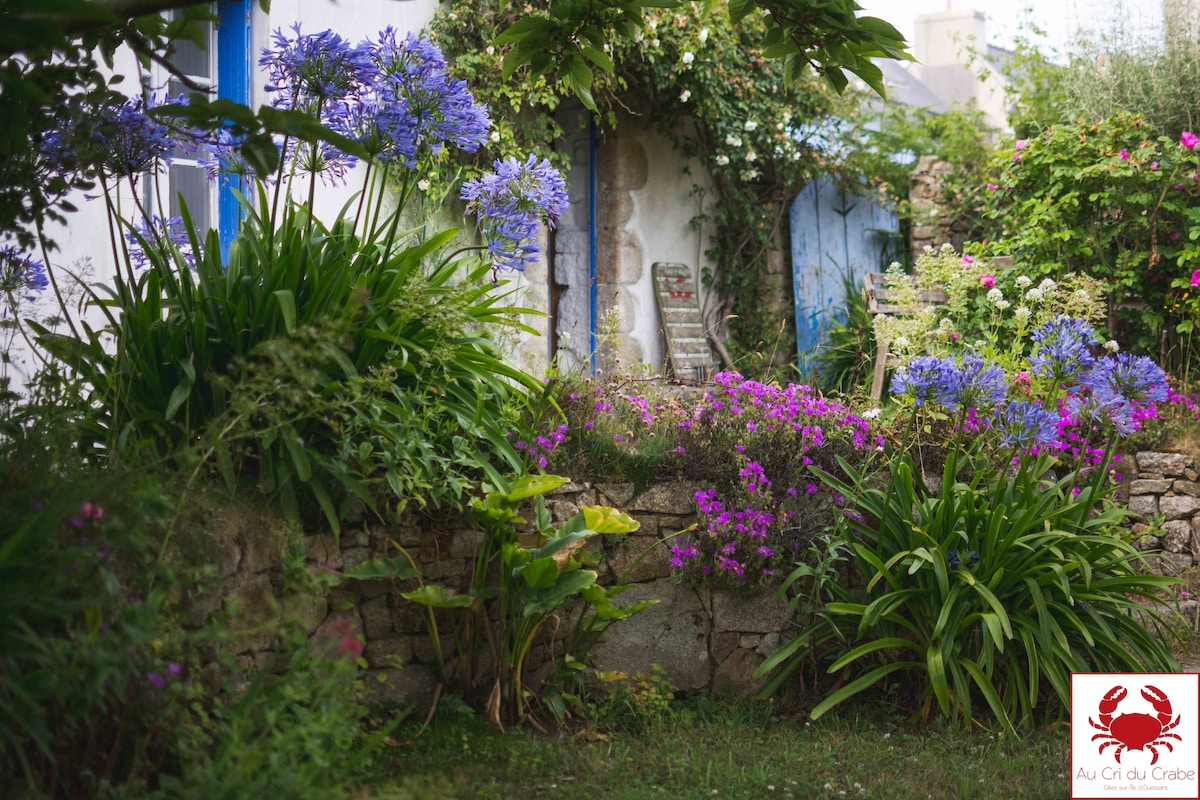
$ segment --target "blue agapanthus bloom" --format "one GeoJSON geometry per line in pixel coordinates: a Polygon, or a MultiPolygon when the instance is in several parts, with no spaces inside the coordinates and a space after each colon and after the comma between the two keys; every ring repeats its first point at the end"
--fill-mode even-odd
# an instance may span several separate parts
{"type": "Polygon", "coordinates": [[[978,564],[980,557],[978,553],[973,551],[968,551],[961,553],[954,549],[946,551],[947,563],[951,569],[957,569],[962,563],[964,555],[965,556],[969,567],[973,568],[978,564]]]}
{"type": "Polygon", "coordinates": [[[521,271],[537,257],[536,237],[541,220],[546,219],[552,227],[568,205],[565,182],[559,172],[545,158],[539,162],[535,156],[522,163],[513,158],[495,161],[494,172],[464,183],[460,197],[468,202],[468,209],[477,215],[488,253],[495,267],[521,271]]]}
{"type": "Polygon", "coordinates": [[[1103,386],[1085,395],[1073,395],[1066,401],[1069,414],[1082,425],[1089,427],[1111,423],[1119,435],[1123,437],[1138,430],[1139,426],[1135,418],[1135,409],[1127,397],[1103,386]]]}
{"type": "Polygon", "coordinates": [[[996,427],[1000,432],[1004,446],[1028,449],[1036,446],[1050,444],[1056,439],[1058,414],[1043,407],[1037,403],[1026,401],[1012,401],[1005,406],[997,409],[995,413],[996,427]]]}
{"type": "Polygon", "coordinates": [[[388,133],[396,145],[397,154],[382,153],[383,157],[397,158],[408,166],[414,166],[411,150],[424,146],[436,154],[446,142],[466,152],[474,152],[485,140],[491,123],[485,106],[476,104],[464,81],[450,78],[443,52],[437,46],[410,33],[404,41],[397,41],[395,29],[389,27],[380,33],[378,44],[364,43],[371,53],[377,72],[377,79],[374,90],[381,108],[391,110],[391,115],[381,122],[382,131],[388,131],[394,127],[400,134],[388,133]]]}
{"type": "Polygon", "coordinates": [[[327,30],[314,34],[302,34],[300,23],[292,25],[293,38],[277,29],[272,35],[273,47],[264,49],[259,64],[266,69],[268,80],[266,90],[274,95],[272,104],[277,107],[327,113],[331,107],[355,96],[371,81],[374,66],[367,49],[353,45],[332,31],[327,30]]]}
{"type": "Polygon", "coordinates": [[[897,370],[892,382],[891,389],[893,395],[906,395],[912,399],[915,406],[919,407],[939,396],[951,379],[950,373],[954,372],[957,368],[952,359],[944,359],[932,356],[921,356],[897,370]]]}
{"type": "Polygon", "coordinates": [[[1107,390],[1120,395],[1135,403],[1166,402],[1168,398],[1168,385],[1165,373],[1150,357],[1122,353],[1100,359],[1083,378],[1083,384],[1094,392],[1107,390]]]}
{"type": "MultiPolygon", "coordinates": [[[[303,35],[296,24],[293,38],[277,30],[273,37],[276,46],[265,51],[260,63],[267,68],[275,106],[308,110],[331,129],[363,145],[373,160],[415,168],[422,147],[436,154],[447,143],[472,153],[484,142],[491,123],[485,106],[476,104],[464,81],[451,79],[442,51],[430,42],[411,34],[401,41],[392,27],[382,30],[377,41],[365,41],[354,47],[331,31],[303,35]]],[[[283,159],[297,165],[301,171],[340,181],[356,159],[329,144],[292,144],[283,159]]]]}
{"type": "Polygon", "coordinates": [[[181,217],[164,218],[154,214],[150,219],[144,218],[125,234],[131,264],[136,271],[151,265],[151,255],[146,252],[143,242],[149,247],[162,263],[169,265],[175,265],[175,257],[177,253],[190,268],[194,268],[194,257],[185,226],[181,217]]]}
{"type": "Polygon", "coordinates": [[[951,411],[967,408],[986,409],[1003,401],[1007,392],[1008,382],[1003,369],[976,356],[966,356],[959,365],[950,360],[950,368],[945,370],[935,388],[937,400],[951,411]]]}
{"type": "Polygon", "coordinates": [[[92,132],[92,144],[98,156],[101,168],[109,174],[119,177],[131,177],[155,170],[159,164],[169,164],[173,153],[181,144],[180,138],[170,126],[149,116],[146,104],[141,97],[130,99],[121,104],[108,106],[102,109],[92,132]]]}
{"type": "Polygon", "coordinates": [[[1094,333],[1091,325],[1084,320],[1062,315],[1039,327],[1031,336],[1036,346],[1030,360],[1031,372],[1059,384],[1075,380],[1090,370],[1096,361],[1091,351],[1094,333]]]}
{"type": "Polygon", "coordinates": [[[26,300],[33,300],[37,293],[44,291],[50,284],[44,263],[33,258],[16,247],[11,245],[0,247],[0,300],[5,300],[13,296],[18,296],[26,300]]]}

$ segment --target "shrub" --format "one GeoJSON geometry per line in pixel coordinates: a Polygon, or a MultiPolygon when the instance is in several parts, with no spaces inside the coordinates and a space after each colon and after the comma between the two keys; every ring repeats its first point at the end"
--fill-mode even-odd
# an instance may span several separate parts
{"type": "Polygon", "coordinates": [[[927,717],[933,707],[953,720],[972,721],[980,697],[1006,731],[1026,726],[1069,707],[1069,675],[1075,671],[1173,670],[1178,667],[1162,639],[1164,616],[1141,602],[1154,600],[1175,579],[1141,575],[1141,555],[1113,531],[1126,512],[1110,503],[1115,439],[1136,429],[1167,396],[1166,375],[1146,357],[1093,355],[1091,327],[1084,321],[1060,316],[1032,332],[1026,383],[1013,382],[1010,372],[976,357],[920,357],[898,373],[894,389],[910,414],[903,445],[935,415],[948,422],[951,436],[938,486],[928,487],[917,447],[893,452],[883,481],[842,460],[844,478],[820,471],[824,484],[848,499],[831,550],[847,557],[863,583],[846,586],[824,565],[804,565],[789,577],[794,606],[816,605],[812,624],[763,663],[759,675],[780,668],[765,687],[772,692],[809,659],[823,660],[842,680],[811,712],[815,718],[850,697],[903,671],[927,717]]]}
{"type": "MultiPolygon", "coordinates": [[[[123,222],[123,272],[103,295],[108,327],[79,337],[56,335],[37,325],[43,344],[96,387],[97,408],[83,445],[93,455],[116,461],[213,460],[230,483],[247,474],[295,516],[310,496],[337,530],[342,499],[372,504],[376,497],[458,507],[479,481],[498,486],[523,463],[507,440],[519,406],[538,383],[500,359],[495,331],[508,326],[529,331],[483,277],[499,268],[520,270],[537,252],[532,240],[543,218],[553,219],[566,207],[563,181],[545,162],[496,161],[496,171],[462,187],[478,218],[485,245],[447,252],[457,233],[400,229],[404,205],[420,183],[416,168],[445,144],[472,151],[486,138],[487,114],[461,83],[450,78],[439,50],[421,39],[397,40],[393,30],[354,48],[332,32],[304,35],[277,35],[265,58],[277,106],[306,113],[334,131],[328,141],[313,142],[284,137],[268,161],[280,164],[277,173],[255,184],[255,201],[243,202],[246,218],[225,259],[215,232],[195,230],[190,220],[123,222]],[[362,153],[370,158],[357,206],[326,226],[311,211],[317,178],[339,182],[362,153]],[[398,208],[384,211],[391,183],[398,193],[398,208]],[[487,250],[488,260],[459,258],[473,250],[487,250]],[[307,204],[290,200],[307,187],[307,204]]],[[[181,139],[196,147],[199,134],[162,125],[161,115],[188,117],[187,107],[174,106],[151,118],[140,102],[119,107],[131,130],[149,132],[140,163],[154,167],[181,139]]],[[[216,175],[247,172],[227,133],[199,143],[211,151],[216,175]]]]}
{"type": "Polygon", "coordinates": [[[1128,313],[1131,334],[1126,340],[1143,349],[1157,345],[1159,329],[1190,331],[1194,298],[1186,299],[1193,271],[1200,266],[1200,252],[1193,237],[1200,223],[1196,202],[1198,167],[1195,136],[1184,130],[1180,139],[1159,136],[1140,118],[1122,114],[1098,121],[1051,125],[1035,138],[1017,140],[1012,149],[1001,149],[989,169],[987,214],[1003,225],[990,246],[990,253],[1012,255],[1015,265],[1036,281],[1044,276],[1059,280],[1069,272],[1085,273],[1107,284],[1114,304],[1143,300],[1147,308],[1128,313]]]}
{"type": "Polygon", "coordinates": [[[165,521],[170,505],[154,482],[126,473],[103,473],[81,464],[71,450],[71,433],[70,392],[54,380],[44,396],[41,384],[34,384],[35,395],[53,401],[45,406],[19,406],[0,440],[0,794],[42,793],[58,797],[90,797],[110,786],[146,786],[173,757],[173,733],[187,715],[185,677],[191,663],[189,643],[174,634],[168,599],[174,575],[153,550],[154,534],[165,521]]]}

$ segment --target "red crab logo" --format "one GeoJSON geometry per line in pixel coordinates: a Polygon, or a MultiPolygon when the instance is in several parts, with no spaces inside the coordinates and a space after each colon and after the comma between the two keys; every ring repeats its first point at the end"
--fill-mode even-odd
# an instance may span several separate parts
{"type": "Polygon", "coordinates": [[[1089,717],[1088,722],[1101,732],[1092,737],[1092,741],[1103,740],[1098,752],[1103,753],[1104,749],[1116,744],[1115,759],[1119,764],[1123,750],[1149,750],[1152,756],[1151,764],[1156,763],[1159,755],[1157,747],[1164,746],[1169,750],[1174,751],[1168,737],[1181,742],[1181,737],[1176,734],[1167,732],[1179,725],[1180,717],[1172,718],[1172,707],[1167,695],[1158,688],[1149,685],[1141,690],[1142,696],[1152,704],[1157,714],[1152,716],[1144,713],[1113,715],[1118,705],[1129,693],[1124,686],[1115,686],[1106,693],[1098,705],[1099,723],[1089,717]]]}

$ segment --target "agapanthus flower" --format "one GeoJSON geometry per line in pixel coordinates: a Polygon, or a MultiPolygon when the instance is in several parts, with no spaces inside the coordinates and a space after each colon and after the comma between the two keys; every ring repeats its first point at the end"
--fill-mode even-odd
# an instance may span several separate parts
{"type": "MultiPolygon", "coordinates": [[[[389,27],[380,33],[378,44],[364,43],[363,47],[370,49],[378,71],[377,97],[381,107],[397,106],[394,116],[405,116],[403,123],[399,118],[390,121],[402,132],[415,131],[415,145],[427,147],[436,154],[444,144],[449,143],[466,152],[475,152],[486,140],[490,124],[486,106],[476,104],[464,81],[451,79],[446,61],[440,49],[429,41],[411,34],[403,41],[397,41],[395,29],[389,27]]],[[[408,166],[415,166],[411,159],[399,158],[408,166]]],[[[400,151],[406,149],[397,141],[400,151]]]]}
{"type": "Polygon", "coordinates": [[[1136,420],[1136,411],[1126,397],[1107,388],[1084,395],[1074,395],[1067,400],[1067,411],[1074,420],[1082,425],[1091,426],[1112,423],[1118,434],[1123,437],[1138,430],[1139,426],[1136,420]]]}
{"type": "Polygon", "coordinates": [[[1006,395],[1008,382],[1003,369],[976,356],[966,356],[958,366],[948,359],[949,367],[942,374],[935,388],[936,397],[941,404],[952,411],[967,408],[985,409],[1002,401],[1006,395]]]}
{"type": "Polygon", "coordinates": [[[1083,379],[1083,383],[1094,392],[1106,389],[1136,403],[1155,402],[1165,402],[1168,398],[1167,378],[1163,370],[1150,357],[1122,353],[1099,360],[1083,379]]]}
{"type": "Polygon", "coordinates": [[[44,264],[12,245],[0,246],[0,290],[3,294],[0,299],[6,299],[10,295],[19,296],[27,300],[33,300],[37,293],[45,290],[50,285],[44,264]]]}
{"type": "Polygon", "coordinates": [[[460,197],[468,202],[468,208],[478,216],[489,256],[496,268],[506,268],[521,271],[538,257],[536,238],[539,224],[545,219],[552,226],[568,206],[565,182],[558,171],[545,158],[539,162],[532,154],[524,164],[513,158],[495,161],[494,172],[464,183],[460,197]]]}
{"type": "Polygon", "coordinates": [[[280,108],[297,109],[327,113],[332,105],[346,100],[370,83],[374,66],[366,49],[352,44],[331,30],[302,35],[300,22],[291,26],[295,37],[290,37],[278,29],[272,35],[273,48],[264,48],[259,64],[266,71],[268,79],[266,90],[273,94],[273,105],[280,108]]]}
{"type": "MultiPolygon", "coordinates": [[[[159,164],[170,163],[171,154],[180,144],[180,138],[170,126],[151,117],[147,112],[147,105],[141,97],[130,99],[119,105],[111,105],[102,109],[92,131],[92,143],[103,170],[109,174],[121,177],[132,177],[154,170],[159,164]]],[[[155,104],[152,98],[150,106],[155,104]]]]}
{"type": "Polygon", "coordinates": [[[998,408],[995,413],[995,427],[999,429],[1005,446],[1027,449],[1052,443],[1056,438],[1059,415],[1037,403],[1025,401],[1012,401],[1005,406],[998,408]]]}
{"type": "Polygon", "coordinates": [[[1090,349],[1093,333],[1091,325],[1084,320],[1061,315],[1037,329],[1032,336],[1035,346],[1034,354],[1030,358],[1031,371],[1035,374],[1048,378],[1060,384],[1084,374],[1096,363],[1090,349]]]}
{"type": "Polygon", "coordinates": [[[137,271],[153,263],[151,255],[157,256],[158,260],[167,265],[173,265],[176,253],[182,257],[189,268],[194,267],[194,256],[188,236],[181,217],[165,218],[155,215],[149,219],[144,218],[125,234],[131,264],[137,271]],[[147,247],[152,252],[147,254],[147,247]]]}
{"type": "Polygon", "coordinates": [[[919,407],[934,398],[947,379],[947,373],[955,368],[952,360],[946,360],[931,356],[922,356],[914,360],[909,364],[898,369],[892,383],[892,392],[896,395],[906,395],[913,399],[914,405],[919,407]]]}

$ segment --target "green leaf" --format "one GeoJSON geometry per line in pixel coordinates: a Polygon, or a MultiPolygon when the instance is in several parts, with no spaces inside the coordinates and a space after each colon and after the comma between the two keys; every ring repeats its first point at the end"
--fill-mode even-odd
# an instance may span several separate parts
{"type": "Polygon", "coordinates": [[[312,477],[312,466],[302,440],[296,435],[285,432],[281,438],[288,452],[298,479],[303,482],[308,482],[312,477]]]}
{"type": "Polygon", "coordinates": [[[436,584],[428,584],[416,590],[401,593],[402,597],[423,606],[438,608],[464,608],[472,605],[472,599],[470,595],[448,593],[444,586],[436,584]]]}
{"type": "Polygon", "coordinates": [[[585,527],[599,534],[619,534],[637,531],[640,527],[640,522],[624,512],[614,508],[603,506],[583,506],[580,510],[585,527]]]}
{"type": "Polygon", "coordinates": [[[897,661],[879,667],[832,693],[814,708],[810,714],[810,718],[814,720],[818,719],[834,707],[858,693],[871,687],[887,676],[897,671],[907,669],[921,669],[926,665],[913,661],[897,661]]]}
{"type": "Polygon", "coordinates": [[[533,560],[521,569],[521,574],[528,586],[534,590],[548,589],[554,585],[559,575],[559,566],[553,557],[541,557],[533,560]]]}
{"type": "Polygon", "coordinates": [[[258,177],[263,178],[269,177],[278,169],[279,161],[279,150],[270,134],[262,133],[245,138],[239,149],[240,154],[254,171],[258,177]]]}
{"type": "Polygon", "coordinates": [[[570,478],[554,475],[526,475],[513,482],[508,492],[500,494],[507,503],[518,504],[523,500],[550,492],[570,482],[570,478]]]}
{"type": "Polygon", "coordinates": [[[403,555],[390,558],[376,558],[370,559],[343,573],[343,577],[348,579],[365,580],[385,579],[402,580],[420,576],[420,571],[412,567],[403,555]]]}
{"type": "Polygon", "coordinates": [[[295,296],[291,290],[285,289],[280,289],[272,293],[276,299],[284,319],[285,328],[288,334],[295,334],[297,314],[295,296]]]}
{"type": "Polygon", "coordinates": [[[522,613],[527,619],[561,607],[570,596],[578,593],[585,588],[594,584],[597,579],[597,572],[590,570],[579,570],[561,575],[555,584],[547,589],[535,591],[526,603],[522,613]]]}

